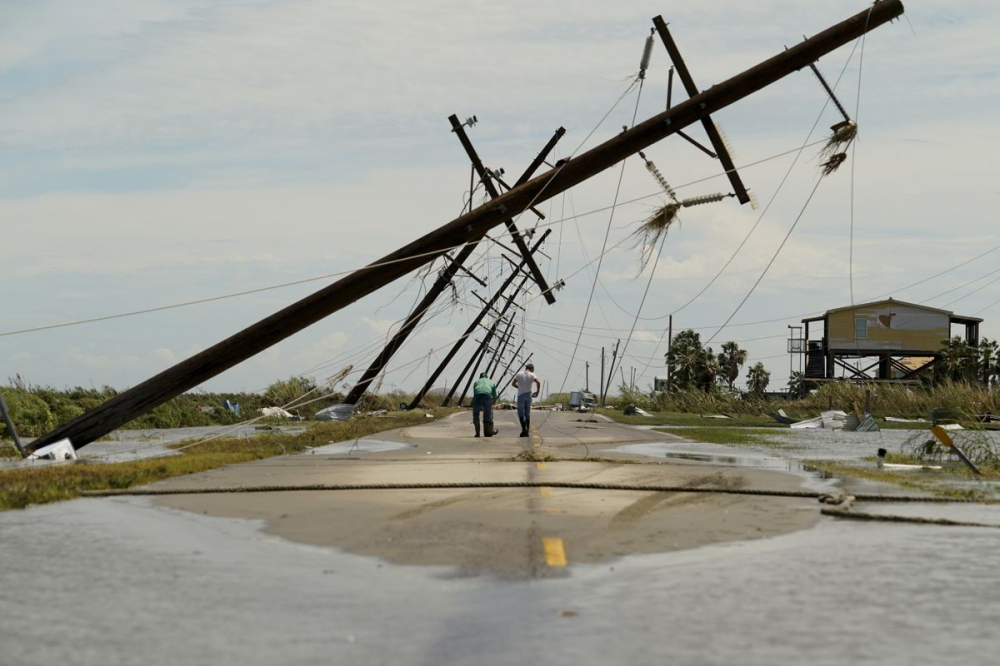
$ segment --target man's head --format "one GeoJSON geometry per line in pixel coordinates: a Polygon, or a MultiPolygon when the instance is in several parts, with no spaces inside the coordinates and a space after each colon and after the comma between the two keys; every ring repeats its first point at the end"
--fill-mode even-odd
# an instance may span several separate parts
{"type": "Polygon", "coordinates": [[[534,367],[533,363],[529,363],[525,366],[528,371],[532,372],[534,371],[534,367]]]}
{"type": "Polygon", "coordinates": [[[488,377],[488,373],[484,371],[480,374],[480,378],[486,378],[488,377]]]}

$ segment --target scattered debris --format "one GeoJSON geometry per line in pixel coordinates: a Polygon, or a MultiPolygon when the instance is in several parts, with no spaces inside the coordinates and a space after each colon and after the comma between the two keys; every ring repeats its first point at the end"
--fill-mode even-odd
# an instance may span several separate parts
{"type": "Polygon", "coordinates": [[[27,460],[53,460],[57,461],[74,460],[78,459],[75,449],[69,439],[62,439],[50,445],[41,448],[28,456],[27,460]]]}
{"type": "Polygon", "coordinates": [[[937,425],[932,427],[932,432],[945,447],[949,447],[970,470],[977,475],[982,474],[977,467],[969,458],[963,450],[957,446],[952,438],[946,431],[946,426],[941,426],[937,425]]]}
{"type": "Polygon", "coordinates": [[[713,415],[702,415],[702,418],[715,419],[730,419],[733,417],[723,414],[715,414],[713,415]]]}
{"type": "Polygon", "coordinates": [[[265,407],[259,410],[264,417],[270,417],[290,419],[295,417],[294,415],[280,407],[265,407]]]}
{"type": "Polygon", "coordinates": [[[848,415],[842,429],[848,432],[873,432],[881,430],[877,423],[870,413],[866,413],[863,418],[853,414],[848,415]]]}
{"type": "Polygon", "coordinates": [[[831,127],[832,133],[821,153],[825,158],[836,154],[843,154],[849,146],[856,138],[858,133],[858,126],[856,122],[852,120],[845,120],[831,127]]]}
{"type": "Polygon", "coordinates": [[[847,153],[837,153],[832,155],[825,161],[821,163],[822,170],[824,175],[829,175],[837,171],[842,164],[847,160],[847,153]]]}
{"type": "Polygon", "coordinates": [[[788,416],[784,409],[778,409],[776,413],[770,415],[773,419],[779,423],[789,425],[796,423],[796,420],[788,416]]]}
{"type": "Polygon", "coordinates": [[[641,416],[647,417],[651,417],[652,415],[648,412],[642,409],[643,408],[636,407],[636,413],[641,416]]]}
{"type": "Polygon", "coordinates": [[[633,235],[638,241],[637,245],[641,245],[640,264],[640,274],[645,269],[656,250],[657,246],[664,234],[668,232],[669,228],[677,219],[677,214],[681,207],[680,203],[672,201],[656,209],[653,214],[646,218],[633,235]]]}
{"type": "Polygon", "coordinates": [[[345,421],[350,419],[354,412],[355,406],[350,404],[340,403],[316,412],[314,418],[319,421],[345,421]]]}
{"type": "Polygon", "coordinates": [[[816,429],[821,428],[835,430],[842,430],[847,420],[847,413],[839,410],[823,411],[820,416],[810,419],[800,421],[790,424],[790,428],[797,429],[816,429]]]}
{"type": "Polygon", "coordinates": [[[229,411],[238,416],[241,414],[240,404],[231,402],[228,399],[223,402],[223,408],[229,411]]]}
{"type": "Polygon", "coordinates": [[[891,416],[887,416],[883,419],[888,422],[907,423],[925,423],[929,422],[925,419],[921,418],[911,419],[913,418],[904,418],[891,416]]]}

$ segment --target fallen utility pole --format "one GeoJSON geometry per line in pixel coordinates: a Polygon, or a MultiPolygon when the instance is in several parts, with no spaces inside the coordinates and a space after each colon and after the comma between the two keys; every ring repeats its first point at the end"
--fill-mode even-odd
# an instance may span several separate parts
{"type": "MultiPolygon", "coordinates": [[[[438,366],[412,400],[407,407],[408,411],[416,408],[428,391],[432,388],[434,383],[476,328],[502,296],[504,292],[520,273],[519,269],[510,274],[485,307],[469,325],[464,333],[458,339],[438,366]]],[[[548,228],[532,248],[530,252],[535,252],[545,240],[552,231],[548,228]]],[[[518,268],[524,267],[523,259],[518,268]]],[[[521,286],[526,282],[523,278],[521,286]]]]}
{"type": "MultiPolygon", "coordinates": [[[[384,368],[413,331],[429,308],[451,283],[459,269],[465,270],[463,265],[478,245],[478,241],[466,245],[438,276],[436,280],[420,302],[410,314],[401,328],[391,339],[344,399],[345,404],[356,405],[376,377],[384,368]]],[[[539,157],[545,159],[565,132],[564,128],[560,127],[518,180],[516,184],[521,184],[529,180],[541,163],[539,157]]],[[[449,118],[453,125],[458,122],[456,117],[449,118]]],[[[479,282],[486,286],[484,282],[476,277],[479,282]]]]}
{"type": "Polygon", "coordinates": [[[904,10],[901,0],[884,0],[769,59],[662,112],[578,156],[490,201],[328,286],[141,383],[33,442],[32,450],[68,437],[78,449],[180,394],[195,387],[397,279],[455,247],[479,240],[492,228],[531,205],[542,203],[585,181],[643,149],[764,88],[855,39],[901,16],[904,10]]]}

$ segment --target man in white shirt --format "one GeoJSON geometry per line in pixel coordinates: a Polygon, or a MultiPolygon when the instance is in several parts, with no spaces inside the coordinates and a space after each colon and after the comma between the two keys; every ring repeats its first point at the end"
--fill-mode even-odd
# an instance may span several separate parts
{"type": "Polygon", "coordinates": [[[517,389],[517,411],[522,429],[519,437],[529,437],[531,405],[533,397],[538,397],[541,386],[540,381],[534,373],[534,367],[532,363],[528,363],[523,371],[516,374],[511,384],[517,389]],[[536,390],[532,392],[533,385],[537,386],[536,390]]]}

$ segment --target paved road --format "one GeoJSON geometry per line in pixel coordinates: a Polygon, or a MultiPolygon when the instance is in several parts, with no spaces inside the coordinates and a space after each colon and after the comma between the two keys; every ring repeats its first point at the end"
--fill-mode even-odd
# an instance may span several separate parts
{"type": "MultiPolygon", "coordinates": [[[[811,528],[763,539],[745,540],[754,525],[780,531],[816,523],[816,507],[793,500],[720,503],[683,493],[662,499],[647,493],[544,492],[537,488],[491,492],[287,493],[88,499],[0,514],[3,565],[0,569],[0,663],[7,664],[483,664],[733,664],[884,664],[995,663],[1000,596],[991,581],[1000,531],[845,523],[824,519],[811,528]],[[565,565],[546,548],[545,538],[561,538],[565,565]],[[695,534],[712,534],[713,545],[685,549],[695,534]]],[[[362,450],[335,447],[174,480],[172,486],[463,478],[609,479],[799,485],[801,477],[736,468],[582,461],[624,442],[648,441],[657,436],[619,426],[574,421],[577,415],[563,414],[534,421],[540,432],[526,446],[562,458],[543,466],[510,460],[527,442],[511,436],[483,442],[462,436],[469,427],[461,417],[360,442],[362,450]]],[[[506,414],[501,430],[518,428],[506,414]]]]}
{"type": "MultiPolygon", "coordinates": [[[[162,505],[211,515],[265,520],[265,531],[302,543],[335,547],[395,563],[453,566],[462,574],[490,574],[510,578],[562,576],[568,563],[605,561],[623,555],[684,549],[705,544],[775,535],[810,525],[818,517],[815,505],[801,500],[705,494],[604,491],[543,487],[516,489],[443,489],[345,492],[299,492],[178,496],[161,500],[162,505]]],[[[467,412],[416,428],[407,428],[367,440],[318,449],[313,454],[278,458],[169,481],[163,487],[203,489],[208,487],[455,482],[583,482],[617,484],[653,484],[692,487],[756,487],[798,489],[802,478],[759,470],[708,468],[692,464],[664,464],[639,456],[622,455],[610,450],[622,444],[677,439],[615,424],[602,417],[569,413],[539,413],[534,418],[531,438],[519,438],[515,415],[506,411],[497,416],[500,437],[473,439],[467,412]],[[549,462],[520,460],[528,454],[549,462]]]]}

